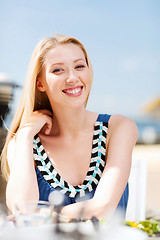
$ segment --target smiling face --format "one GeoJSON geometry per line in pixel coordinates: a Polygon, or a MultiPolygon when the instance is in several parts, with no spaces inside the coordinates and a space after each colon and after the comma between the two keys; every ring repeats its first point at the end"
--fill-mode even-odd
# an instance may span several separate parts
{"type": "Polygon", "coordinates": [[[40,91],[45,91],[50,101],[52,107],[59,106],[77,107],[84,106],[85,103],[90,90],[91,84],[91,80],[90,73],[85,57],[83,50],[77,45],[72,43],[68,43],[66,44],[62,44],[48,51],[45,57],[45,62],[40,75],[37,80],[37,86],[40,91]]]}

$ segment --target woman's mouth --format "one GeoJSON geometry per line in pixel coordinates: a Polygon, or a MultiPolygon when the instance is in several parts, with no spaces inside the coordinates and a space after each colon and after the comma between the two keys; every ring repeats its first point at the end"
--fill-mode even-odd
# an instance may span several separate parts
{"type": "Polygon", "coordinates": [[[69,96],[76,97],[81,95],[82,94],[83,86],[79,86],[78,87],[63,89],[62,92],[69,96]]]}

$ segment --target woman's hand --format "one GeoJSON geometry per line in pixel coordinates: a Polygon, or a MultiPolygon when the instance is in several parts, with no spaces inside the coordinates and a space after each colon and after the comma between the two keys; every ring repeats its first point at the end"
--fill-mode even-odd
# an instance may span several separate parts
{"type": "Polygon", "coordinates": [[[50,132],[52,127],[52,117],[53,115],[51,111],[47,110],[43,109],[45,110],[42,110],[34,111],[31,115],[28,121],[24,126],[19,129],[18,133],[23,131],[23,132],[27,130],[27,132],[29,131],[33,138],[37,133],[42,132],[44,132],[47,136],[50,132]]]}

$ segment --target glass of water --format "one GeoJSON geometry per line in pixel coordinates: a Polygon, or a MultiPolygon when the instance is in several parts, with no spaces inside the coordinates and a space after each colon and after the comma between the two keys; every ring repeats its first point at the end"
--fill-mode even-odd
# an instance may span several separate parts
{"type": "Polygon", "coordinates": [[[19,207],[18,205],[15,205],[15,223],[17,227],[24,227],[33,226],[37,226],[45,224],[50,224],[52,221],[52,214],[54,207],[53,205],[46,201],[39,201],[37,202],[31,201],[24,203],[23,206],[19,207]]]}

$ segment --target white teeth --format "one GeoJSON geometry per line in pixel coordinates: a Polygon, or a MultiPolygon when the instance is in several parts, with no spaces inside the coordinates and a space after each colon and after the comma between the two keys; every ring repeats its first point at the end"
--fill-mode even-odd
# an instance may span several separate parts
{"type": "Polygon", "coordinates": [[[81,88],[75,88],[77,89],[70,90],[66,90],[67,93],[75,94],[79,92],[80,92],[81,88]]]}

